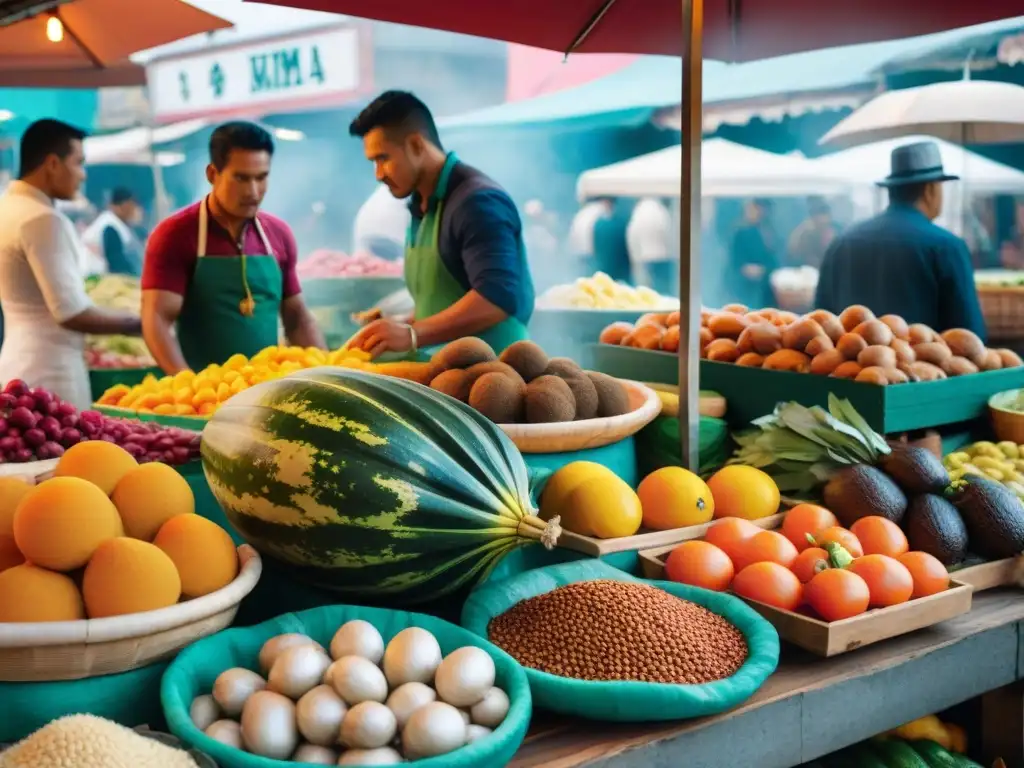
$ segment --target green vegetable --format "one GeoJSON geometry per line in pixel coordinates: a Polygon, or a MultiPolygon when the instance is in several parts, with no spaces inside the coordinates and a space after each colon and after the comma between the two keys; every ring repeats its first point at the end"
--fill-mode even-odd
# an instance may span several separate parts
{"type": "Polygon", "coordinates": [[[539,540],[550,548],[559,533],[557,519],[545,524],[533,514],[526,467],[518,450],[500,429],[473,409],[452,398],[410,381],[340,368],[319,368],[303,371],[247,389],[221,407],[203,430],[202,459],[209,486],[235,528],[263,554],[297,567],[302,576],[355,602],[386,599],[404,603],[429,601],[476,582],[513,548],[539,540]]]}
{"type": "Polygon", "coordinates": [[[872,431],[849,402],[830,394],[828,411],[817,406],[809,408],[793,402],[779,404],[773,413],[753,422],[754,430],[733,436],[739,447],[728,463],[753,465],[771,475],[782,492],[809,496],[815,494],[828,480],[835,471],[845,466],[861,464],[875,464],[891,451],[883,437],[872,431]]]}
{"type": "Polygon", "coordinates": [[[925,760],[930,768],[961,768],[961,763],[960,759],[949,752],[940,745],[933,741],[929,740],[917,740],[910,743],[912,748],[925,760]]]}
{"type": "Polygon", "coordinates": [[[898,739],[890,739],[878,741],[874,740],[869,743],[873,751],[885,764],[889,768],[930,768],[927,762],[907,743],[898,739]]]}

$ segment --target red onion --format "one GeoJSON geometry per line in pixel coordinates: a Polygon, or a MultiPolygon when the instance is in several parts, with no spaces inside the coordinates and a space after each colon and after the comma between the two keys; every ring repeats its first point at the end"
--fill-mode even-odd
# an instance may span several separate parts
{"type": "Polygon", "coordinates": [[[80,431],[74,428],[64,428],[60,435],[60,443],[66,447],[70,447],[82,441],[83,437],[80,431]]]}
{"type": "Polygon", "coordinates": [[[11,379],[6,385],[4,389],[5,393],[10,394],[17,397],[28,393],[29,389],[27,385],[24,381],[17,379],[11,379]]]}
{"type": "Polygon", "coordinates": [[[53,416],[46,416],[39,421],[38,426],[46,435],[51,440],[55,440],[60,437],[62,430],[60,422],[53,416]]]}
{"type": "Polygon", "coordinates": [[[33,411],[36,407],[36,402],[34,398],[29,395],[20,395],[16,401],[16,407],[25,408],[33,411]]]}
{"type": "Polygon", "coordinates": [[[44,458],[42,454],[44,451],[48,454],[45,458],[58,458],[64,454],[65,448],[61,445],[52,441],[48,441],[41,446],[38,452],[41,458],[44,458]]]}
{"type": "Polygon", "coordinates": [[[47,441],[47,436],[42,429],[33,428],[26,431],[23,438],[26,444],[32,447],[38,447],[47,441]]]}
{"type": "Polygon", "coordinates": [[[14,452],[13,461],[20,463],[31,461],[34,459],[33,451],[27,448],[22,448],[14,452]]]}
{"type": "Polygon", "coordinates": [[[36,426],[37,421],[37,417],[35,413],[27,408],[23,407],[17,407],[10,413],[9,420],[16,428],[23,429],[30,429],[36,426]]]}

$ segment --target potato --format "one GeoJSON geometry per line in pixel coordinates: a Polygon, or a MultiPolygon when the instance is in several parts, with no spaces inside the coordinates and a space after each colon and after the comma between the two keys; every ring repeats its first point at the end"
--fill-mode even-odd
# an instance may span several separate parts
{"type": "Polygon", "coordinates": [[[864,368],[875,367],[888,368],[896,368],[898,362],[896,352],[888,346],[876,345],[871,345],[860,352],[857,357],[857,362],[864,368]]]}
{"type": "Polygon", "coordinates": [[[748,352],[741,355],[735,362],[737,365],[747,367],[760,367],[763,365],[765,358],[761,355],[755,352],[748,352]]]}
{"type": "Polygon", "coordinates": [[[799,318],[795,313],[787,311],[778,311],[776,317],[776,323],[783,326],[791,324],[797,321],[799,318]]]}
{"type": "Polygon", "coordinates": [[[652,324],[663,328],[667,327],[667,313],[646,313],[639,318],[636,323],[637,326],[652,324]]]}
{"type": "Polygon", "coordinates": [[[737,339],[743,331],[750,323],[745,316],[736,314],[729,312],[721,312],[712,316],[708,322],[708,327],[717,339],[727,338],[730,339],[737,339]]]}
{"type": "Polygon", "coordinates": [[[738,303],[731,303],[722,307],[722,311],[742,315],[750,312],[750,308],[745,305],[738,303]]]}
{"type": "Polygon", "coordinates": [[[599,343],[615,345],[619,345],[634,329],[633,323],[622,321],[612,323],[604,328],[599,337],[599,343]]]}
{"type": "Polygon", "coordinates": [[[838,366],[846,361],[842,353],[835,349],[824,351],[813,357],[810,366],[810,373],[818,375],[831,375],[838,366]]]}
{"type": "Polygon", "coordinates": [[[913,347],[917,360],[923,362],[931,363],[941,368],[953,356],[951,351],[942,340],[914,345],[913,347]]]}
{"type": "Polygon", "coordinates": [[[747,327],[741,334],[737,342],[740,353],[755,352],[761,355],[768,355],[782,347],[782,333],[779,328],[766,321],[762,320],[747,327]]]}
{"type": "Polygon", "coordinates": [[[807,318],[793,323],[783,329],[782,334],[782,346],[787,349],[803,352],[810,341],[818,336],[824,335],[824,329],[816,322],[807,318]]]}
{"type": "Polygon", "coordinates": [[[731,339],[719,338],[711,342],[706,349],[706,356],[708,360],[720,362],[734,362],[739,358],[740,354],[735,341],[731,339]]]}
{"type": "Polygon", "coordinates": [[[885,324],[878,320],[870,320],[858,325],[853,332],[859,335],[867,341],[869,345],[879,345],[888,346],[894,338],[892,330],[885,324]]]}
{"type": "Polygon", "coordinates": [[[806,354],[812,358],[824,352],[834,350],[835,348],[833,342],[829,336],[823,334],[810,340],[804,350],[806,354]]]}
{"type": "Polygon", "coordinates": [[[889,384],[895,384],[908,383],[910,379],[907,373],[898,368],[887,368],[884,369],[889,384]]]}
{"type": "Polygon", "coordinates": [[[846,379],[855,379],[862,369],[860,365],[855,361],[846,361],[838,366],[831,374],[832,377],[846,379]]]}
{"type": "Polygon", "coordinates": [[[995,350],[1000,356],[1003,368],[1021,367],[1024,363],[1018,354],[1010,349],[1001,348],[996,350],[995,350]]]}
{"type": "Polygon", "coordinates": [[[917,358],[913,348],[908,341],[896,337],[891,343],[890,346],[896,354],[897,364],[907,364],[915,362],[917,358]]]}
{"type": "Polygon", "coordinates": [[[714,339],[714,336],[708,328],[702,327],[699,331],[699,342],[701,350],[705,349],[714,339]]]}
{"type": "Polygon", "coordinates": [[[909,326],[909,340],[911,344],[915,346],[919,344],[934,342],[938,336],[935,331],[925,324],[913,324],[909,326]]]}
{"type": "Polygon", "coordinates": [[[665,332],[664,326],[649,324],[639,326],[631,333],[626,336],[622,342],[623,346],[649,350],[655,350],[660,349],[661,340],[665,332]]]}
{"type": "Polygon", "coordinates": [[[845,330],[840,320],[832,313],[826,310],[816,310],[807,314],[805,317],[818,323],[823,329],[834,344],[841,337],[845,330]]]}
{"type": "Polygon", "coordinates": [[[979,367],[981,371],[987,371],[998,370],[1003,367],[1002,359],[998,351],[994,350],[986,350],[985,354],[982,357],[979,367]]]}
{"type": "Polygon", "coordinates": [[[947,378],[946,373],[939,367],[931,363],[923,361],[917,361],[909,365],[910,372],[920,381],[924,382],[941,380],[947,378]]]}
{"type": "Polygon", "coordinates": [[[986,352],[983,342],[975,333],[965,329],[951,329],[939,334],[954,356],[965,358],[977,365],[983,360],[986,352]]]}
{"type": "Polygon", "coordinates": [[[856,360],[861,351],[868,347],[868,343],[864,338],[857,334],[851,333],[846,333],[837,342],[836,347],[844,356],[848,360],[856,360]]]}
{"type": "Polygon", "coordinates": [[[677,310],[669,313],[667,317],[666,324],[669,328],[674,326],[678,326],[680,322],[680,312],[677,310]]]}
{"type": "Polygon", "coordinates": [[[802,352],[789,349],[783,349],[773,353],[766,358],[763,364],[763,368],[767,370],[776,370],[803,373],[808,372],[810,365],[810,358],[802,352]]]}
{"type": "Polygon", "coordinates": [[[852,305],[844,310],[839,317],[845,331],[849,332],[862,323],[875,319],[875,316],[871,310],[861,305],[852,305]]]}
{"type": "Polygon", "coordinates": [[[707,309],[702,309],[700,314],[701,314],[701,327],[707,327],[711,316],[715,314],[715,312],[707,309]]]}
{"type": "Polygon", "coordinates": [[[946,374],[950,376],[958,376],[976,373],[980,370],[974,363],[966,358],[958,356],[951,356],[942,367],[946,374]]]}
{"type": "Polygon", "coordinates": [[[888,373],[884,368],[873,366],[874,367],[863,368],[859,374],[855,377],[855,381],[863,383],[867,383],[885,386],[890,383],[888,373]]]}
{"type": "Polygon", "coordinates": [[[910,338],[909,326],[903,318],[897,315],[892,314],[887,314],[877,319],[884,324],[892,331],[894,338],[906,341],[910,338]]]}
{"type": "Polygon", "coordinates": [[[678,352],[680,337],[678,324],[667,327],[662,337],[660,345],[662,351],[674,353],[678,352]]]}

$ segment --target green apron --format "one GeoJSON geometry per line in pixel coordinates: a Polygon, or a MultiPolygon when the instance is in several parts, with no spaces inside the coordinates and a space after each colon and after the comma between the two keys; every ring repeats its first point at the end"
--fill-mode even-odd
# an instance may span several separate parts
{"type": "Polygon", "coordinates": [[[264,348],[278,343],[278,326],[283,287],[283,280],[279,265],[258,218],[253,221],[267,254],[230,257],[206,257],[209,218],[206,199],[200,207],[196,266],[186,293],[177,325],[177,335],[185,359],[191,369],[197,372],[211,364],[221,364],[238,352],[250,358],[264,348]]]}
{"type": "MultiPolygon", "coordinates": [[[[414,319],[420,320],[434,315],[452,306],[467,293],[445,266],[439,248],[439,237],[444,203],[452,170],[458,161],[457,154],[450,152],[439,178],[437,186],[428,203],[427,212],[417,225],[415,221],[410,222],[404,260],[404,274],[407,288],[415,304],[414,319]]],[[[476,335],[491,346],[497,354],[515,342],[529,338],[526,326],[515,317],[511,316],[476,335]]],[[[443,344],[419,350],[418,357],[427,358],[443,344]]],[[[520,246],[522,270],[527,270],[526,254],[520,246]]]]}

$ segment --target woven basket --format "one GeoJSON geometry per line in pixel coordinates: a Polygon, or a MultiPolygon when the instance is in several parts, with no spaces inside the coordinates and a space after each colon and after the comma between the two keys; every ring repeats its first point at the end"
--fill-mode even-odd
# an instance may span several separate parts
{"type": "Polygon", "coordinates": [[[187,645],[230,626],[242,600],[253,590],[262,573],[262,562],[256,551],[247,544],[237,549],[241,566],[239,575],[229,585],[211,594],[158,610],[123,616],[79,621],[0,624],[0,682],[27,682],[72,680],[116,674],[142,667],[173,656],[187,645]]]}
{"type": "Polygon", "coordinates": [[[980,304],[987,328],[990,340],[999,339],[1017,339],[1024,338],[1024,286],[1007,286],[978,284],[977,289],[980,304]]]}

